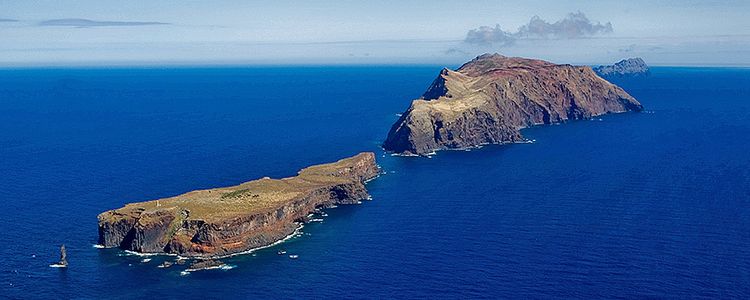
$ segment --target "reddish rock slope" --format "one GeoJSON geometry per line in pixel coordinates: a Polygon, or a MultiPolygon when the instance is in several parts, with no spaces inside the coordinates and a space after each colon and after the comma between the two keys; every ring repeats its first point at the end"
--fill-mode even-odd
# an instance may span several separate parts
{"type": "Polygon", "coordinates": [[[436,150],[469,148],[487,144],[511,143],[523,140],[519,130],[533,125],[559,123],[569,120],[584,119],[603,114],[642,110],[641,104],[619,87],[599,77],[590,67],[554,64],[547,61],[503,56],[498,54],[484,54],[465,64],[455,71],[444,69],[420,99],[414,100],[409,108],[392,127],[383,145],[385,150],[406,154],[425,155],[436,150]]]}

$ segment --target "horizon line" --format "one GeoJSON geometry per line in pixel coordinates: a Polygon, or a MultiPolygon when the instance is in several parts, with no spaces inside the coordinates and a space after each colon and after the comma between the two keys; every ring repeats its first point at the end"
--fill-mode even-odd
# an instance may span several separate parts
{"type": "MultiPolygon", "coordinates": [[[[453,64],[459,65],[465,63],[461,60],[447,59],[443,60],[410,62],[398,61],[383,61],[357,62],[353,61],[331,62],[317,62],[313,61],[307,62],[269,62],[247,61],[157,61],[109,61],[93,62],[89,61],[73,62],[0,62],[0,69],[35,69],[68,68],[127,68],[194,67],[312,67],[335,66],[443,66],[453,64]]],[[[750,67],[750,63],[696,63],[648,63],[648,67],[702,67],[709,68],[713,67],[742,68],[750,67]]],[[[614,63],[568,63],[558,63],[585,66],[591,66],[610,65],[614,63]]]]}

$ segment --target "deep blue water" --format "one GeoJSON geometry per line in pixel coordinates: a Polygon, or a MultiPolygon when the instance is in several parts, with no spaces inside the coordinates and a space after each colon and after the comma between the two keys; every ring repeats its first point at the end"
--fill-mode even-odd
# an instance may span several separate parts
{"type": "Polygon", "coordinates": [[[544,298],[691,297],[750,298],[750,69],[654,68],[652,77],[617,82],[644,104],[648,112],[605,116],[598,120],[532,128],[523,132],[537,143],[487,147],[478,150],[442,152],[430,159],[384,156],[378,147],[397,115],[428,86],[441,67],[396,66],[392,67],[274,67],[264,68],[0,69],[0,296],[15,298],[192,298],[249,297],[294,298],[350,297],[365,298],[544,298]],[[276,247],[224,260],[237,267],[227,271],[206,271],[180,276],[181,267],[156,269],[165,256],[143,264],[140,257],[123,255],[120,250],[93,248],[97,238],[96,214],[128,203],[174,195],[196,189],[231,185],[264,176],[281,177],[295,174],[301,167],[347,157],[361,151],[375,151],[386,174],[368,185],[374,201],[328,210],[329,218],[304,227],[305,235],[279,246],[301,257],[295,261],[276,254],[276,247]],[[67,244],[70,266],[66,271],[47,267],[56,260],[60,243],[67,244]]]}

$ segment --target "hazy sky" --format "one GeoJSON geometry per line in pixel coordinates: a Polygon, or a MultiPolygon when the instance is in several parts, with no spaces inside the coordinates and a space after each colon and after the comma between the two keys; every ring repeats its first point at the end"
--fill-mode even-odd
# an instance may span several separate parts
{"type": "Polygon", "coordinates": [[[69,1],[19,0],[14,1],[0,0],[0,65],[13,65],[226,63],[274,64],[297,63],[325,64],[332,63],[415,63],[456,64],[484,52],[497,52],[509,55],[541,58],[563,63],[593,64],[610,63],[625,57],[640,56],[654,65],[750,65],[750,1],[738,0],[714,1],[710,0],[552,1],[387,1],[254,1],[130,0],[126,1],[88,0],[69,1]]]}

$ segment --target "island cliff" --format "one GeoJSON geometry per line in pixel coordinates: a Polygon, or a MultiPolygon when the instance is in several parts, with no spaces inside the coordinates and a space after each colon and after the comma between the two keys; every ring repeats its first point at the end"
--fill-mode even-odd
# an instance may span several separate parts
{"type": "Polygon", "coordinates": [[[353,204],[369,197],[364,185],[366,181],[378,176],[379,170],[373,153],[367,152],[332,163],[308,167],[300,171],[297,176],[280,179],[265,178],[244,183],[236,186],[195,191],[169,198],[128,204],[121,208],[102,213],[98,216],[99,244],[108,247],[115,247],[145,253],[169,253],[195,257],[214,257],[227,255],[269,245],[291,235],[298,227],[298,222],[303,221],[307,215],[319,208],[331,207],[336,204],[353,204]]]}
{"type": "Polygon", "coordinates": [[[606,78],[627,77],[633,77],[646,76],[650,74],[649,68],[644,61],[640,58],[631,58],[622,60],[612,65],[594,67],[593,70],[599,75],[606,78]]]}
{"type": "Polygon", "coordinates": [[[383,145],[385,150],[403,154],[426,155],[436,150],[469,148],[483,145],[518,142],[523,140],[519,130],[533,125],[557,123],[569,120],[584,119],[601,114],[643,110],[641,104],[622,89],[597,76],[590,67],[553,64],[547,61],[503,56],[498,54],[484,54],[465,64],[455,71],[444,68],[421,98],[413,101],[411,105],[392,127],[383,145]]]}

